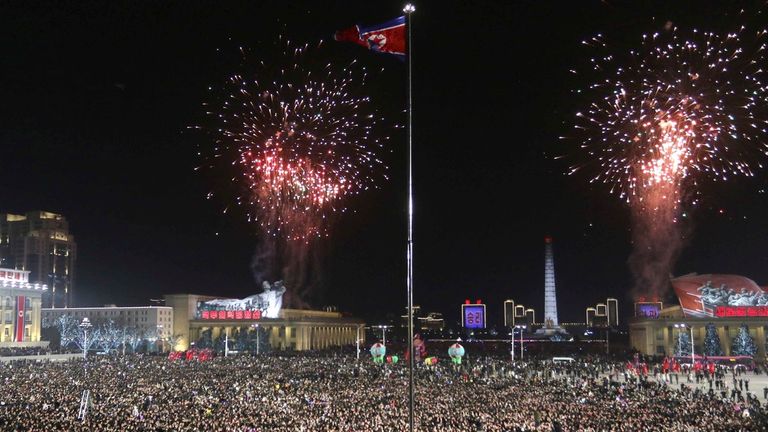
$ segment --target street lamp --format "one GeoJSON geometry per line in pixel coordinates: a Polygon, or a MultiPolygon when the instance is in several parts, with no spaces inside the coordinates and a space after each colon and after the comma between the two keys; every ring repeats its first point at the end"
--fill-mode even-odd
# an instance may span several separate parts
{"type": "MultiPolygon", "coordinates": [[[[524,330],[528,327],[525,325],[517,325],[516,324],[515,329],[520,329],[520,343],[521,347],[520,352],[520,358],[522,362],[524,355],[524,349],[523,342],[524,344],[523,334],[524,330]]],[[[514,333],[513,335],[513,340],[514,338],[514,333]]]]}
{"type": "Polygon", "coordinates": [[[259,344],[260,346],[259,339],[259,324],[257,323],[255,323],[251,325],[251,329],[252,327],[256,333],[256,355],[259,355],[259,344]]]}
{"type": "Polygon", "coordinates": [[[514,328],[510,329],[512,330],[510,334],[511,335],[510,344],[511,348],[510,346],[511,361],[514,363],[515,358],[514,339],[515,330],[514,328]]]}
{"type": "MultiPolygon", "coordinates": [[[[693,369],[695,365],[694,344],[693,327],[683,323],[673,325],[680,330],[679,336],[682,334],[683,329],[688,328],[690,329],[690,334],[691,354],[691,368],[693,369]]],[[[682,351],[682,345],[679,338],[679,345],[682,351]]]]}
{"type": "Polygon", "coordinates": [[[379,326],[375,326],[375,328],[381,329],[382,333],[382,343],[385,347],[386,345],[386,329],[391,326],[383,325],[377,325],[379,326]]]}
{"type": "Polygon", "coordinates": [[[79,325],[80,328],[83,329],[84,336],[83,341],[83,356],[84,360],[86,359],[87,355],[88,344],[87,337],[87,332],[92,326],[88,317],[84,317],[82,321],[79,325]]]}

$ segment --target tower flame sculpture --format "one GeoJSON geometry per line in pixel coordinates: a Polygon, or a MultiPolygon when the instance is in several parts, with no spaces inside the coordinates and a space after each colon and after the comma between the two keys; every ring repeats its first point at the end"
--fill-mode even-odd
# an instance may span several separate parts
{"type": "Polygon", "coordinates": [[[559,327],[558,320],[554,264],[552,238],[548,235],[545,239],[545,274],[544,278],[545,298],[544,322],[546,327],[559,327]]]}

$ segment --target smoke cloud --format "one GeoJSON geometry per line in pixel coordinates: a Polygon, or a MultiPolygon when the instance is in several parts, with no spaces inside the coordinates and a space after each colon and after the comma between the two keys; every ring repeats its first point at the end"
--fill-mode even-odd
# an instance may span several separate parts
{"type": "Polygon", "coordinates": [[[631,210],[633,250],[628,261],[633,278],[633,286],[632,293],[633,299],[645,298],[652,301],[662,301],[668,293],[675,264],[685,244],[690,227],[686,219],[682,218],[681,199],[683,188],[680,183],[673,182],[645,187],[640,198],[632,204],[631,210]]]}

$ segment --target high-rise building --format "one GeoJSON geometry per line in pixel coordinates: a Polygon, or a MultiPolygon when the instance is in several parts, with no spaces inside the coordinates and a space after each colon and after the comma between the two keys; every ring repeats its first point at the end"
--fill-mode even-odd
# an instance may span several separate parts
{"type": "Polygon", "coordinates": [[[515,304],[513,300],[505,300],[504,305],[504,327],[513,327],[515,324],[515,304]]]}
{"type": "Polygon", "coordinates": [[[586,326],[590,327],[594,326],[594,320],[596,313],[596,309],[593,307],[589,307],[587,308],[586,309],[586,313],[585,322],[586,326]]]}
{"type": "Polygon", "coordinates": [[[515,309],[515,315],[514,313],[515,318],[521,318],[525,317],[525,313],[526,309],[524,305],[519,304],[515,306],[514,311],[515,309]]]}
{"type": "Polygon", "coordinates": [[[618,315],[618,303],[617,299],[613,298],[607,298],[606,302],[607,304],[607,309],[608,325],[611,327],[618,327],[619,322],[618,315]]]}
{"type": "Polygon", "coordinates": [[[607,298],[605,303],[599,303],[592,307],[586,307],[586,325],[592,327],[592,326],[599,327],[618,327],[618,301],[614,298],[607,298]]]}
{"type": "Polygon", "coordinates": [[[535,312],[533,308],[529,308],[525,310],[525,317],[526,325],[531,326],[535,324],[536,324],[535,316],[535,312]]]}
{"type": "Polygon", "coordinates": [[[76,243],[73,235],[69,233],[68,221],[61,215],[43,211],[35,211],[21,215],[0,213],[0,267],[29,271],[29,284],[46,284],[49,289],[43,294],[43,305],[49,307],[71,307],[75,277],[76,243]]]}

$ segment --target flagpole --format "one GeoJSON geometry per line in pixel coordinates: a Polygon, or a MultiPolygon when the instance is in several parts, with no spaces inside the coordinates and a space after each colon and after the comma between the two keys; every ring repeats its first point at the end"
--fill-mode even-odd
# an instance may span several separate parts
{"type": "Polygon", "coordinates": [[[416,10],[412,4],[408,3],[403,10],[406,16],[407,45],[406,49],[407,59],[407,115],[408,167],[408,227],[407,250],[407,282],[408,348],[409,410],[409,432],[414,432],[415,393],[414,384],[414,365],[415,359],[413,348],[413,232],[413,198],[412,175],[412,66],[411,14],[416,10]]]}

